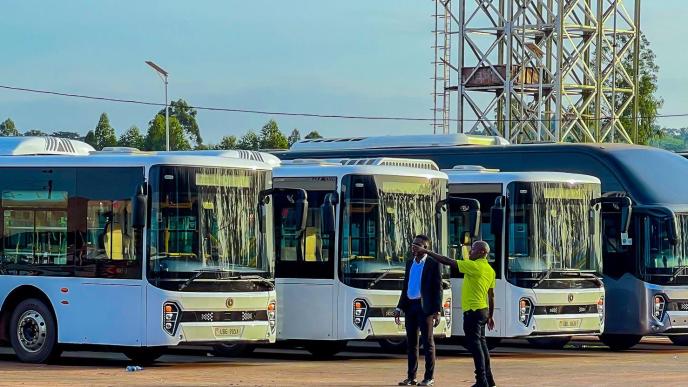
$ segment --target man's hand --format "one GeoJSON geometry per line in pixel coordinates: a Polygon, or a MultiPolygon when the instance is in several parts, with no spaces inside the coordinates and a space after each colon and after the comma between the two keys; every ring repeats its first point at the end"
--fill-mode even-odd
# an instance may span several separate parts
{"type": "Polygon", "coordinates": [[[433,327],[435,327],[439,326],[440,322],[440,312],[435,312],[437,313],[433,314],[433,327]]]}
{"type": "Polygon", "coordinates": [[[394,320],[397,325],[401,325],[400,315],[400,311],[399,309],[395,309],[394,314],[394,320]]]}
{"type": "Polygon", "coordinates": [[[489,331],[490,331],[494,330],[495,326],[495,322],[493,318],[494,317],[489,317],[487,323],[487,327],[489,331]]]}

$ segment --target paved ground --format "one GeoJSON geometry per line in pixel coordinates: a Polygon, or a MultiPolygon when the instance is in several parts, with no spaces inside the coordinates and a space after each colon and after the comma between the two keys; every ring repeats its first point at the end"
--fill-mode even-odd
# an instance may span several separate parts
{"type": "MultiPolygon", "coordinates": [[[[18,363],[10,350],[0,349],[0,385],[53,386],[105,385],[118,386],[242,386],[246,385],[283,386],[321,385],[330,386],[392,386],[404,376],[405,356],[384,354],[374,345],[355,345],[333,360],[315,361],[302,350],[261,349],[251,356],[244,358],[229,358],[207,357],[200,351],[186,351],[164,356],[159,364],[137,372],[126,372],[125,367],[131,363],[118,353],[66,352],[59,363],[54,365],[31,365],[18,363]]],[[[622,353],[609,352],[595,341],[577,341],[564,350],[533,350],[521,342],[513,341],[493,352],[493,361],[497,383],[502,386],[675,386],[688,385],[688,347],[677,347],[662,339],[646,340],[633,350],[622,353]]],[[[438,386],[468,386],[472,384],[472,359],[459,346],[440,346],[436,380],[438,386]]]]}

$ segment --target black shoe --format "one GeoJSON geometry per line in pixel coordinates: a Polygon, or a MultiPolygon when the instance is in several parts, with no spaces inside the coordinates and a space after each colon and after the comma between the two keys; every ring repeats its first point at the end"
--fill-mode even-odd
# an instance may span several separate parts
{"type": "Polygon", "coordinates": [[[408,378],[398,383],[399,386],[414,386],[418,384],[416,379],[415,379],[408,378]]]}
{"type": "Polygon", "coordinates": [[[418,386],[434,386],[434,379],[424,379],[423,381],[418,384],[418,386]]]}

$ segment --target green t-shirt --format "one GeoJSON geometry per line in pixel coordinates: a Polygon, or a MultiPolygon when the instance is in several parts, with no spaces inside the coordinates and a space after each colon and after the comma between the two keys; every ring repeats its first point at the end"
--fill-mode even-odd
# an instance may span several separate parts
{"type": "Polygon", "coordinates": [[[494,270],[485,258],[473,260],[457,260],[457,265],[460,272],[464,274],[464,278],[462,286],[462,295],[461,304],[464,312],[488,308],[488,299],[487,294],[489,289],[494,289],[496,285],[496,275],[494,270]]]}

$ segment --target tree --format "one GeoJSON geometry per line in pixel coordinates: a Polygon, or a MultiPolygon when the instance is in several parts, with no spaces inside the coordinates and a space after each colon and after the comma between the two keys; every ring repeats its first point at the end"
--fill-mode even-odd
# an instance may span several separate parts
{"type": "Polygon", "coordinates": [[[140,149],[144,149],[145,145],[145,139],[137,126],[133,125],[126,131],[121,135],[118,141],[118,146],[126,147],[130,147],[140,149]]]}
{"type": "Polygon", "coordinates": [[[233,136],[224,136],[218,145],[217,145],[213,148],[220,150],[231,150],[240,148],[236,136],[231,135],[233,136]]]}
{"type": "Polygon", "coordinates": [[[252,131],[248,131],[244,136],[242,136],[238,143],[238,149],[251,150],[256,150],[260,149],[260,145],[261,141],[259,137],[256,133],[252,131]]]}
{"type": "MultiPolygon", "coordinates": [[[[656,56],[650,46],[650,42],[642,32],[639,37],[640,41],[639,74],[639,83],[637,93],[639,99],[638,124],[637,139],[634,141],[638,144],[647,144],[653,139],[661,137],[662,132],[656,124],[658,112],[664,102],[662,98],[656,95],[658,89],[657,82],[657,75],[659,71],[659,67],[656,63],[656,56]]],[[[620,121],[630,134],[633,127],[633,101],[630,106],[624,112],[621,116],[620,121]]],[[[623,66],[628,74],[633,74],[633,58],[629,55],[623,62],[623,66]]],[[[617,45],[623,46],[627,42],[628,37],[622,35],[619,36],[617,45]]],[[[626,102],[628,97],[624,98],[618,98],[617,105],[622,106],[626,102]]],[[[624,87],[620,83],[619,87],[624,87]]]]}
{"type": "Polygon", "coordinates": [[[36,129],[32,129],[27,131],[22,135],[25,136],[45,137],[49,136],[48,135],[48,134],[40,130],[36,129]]]}
{"type": "Polygon", "coordinates": [[[259,137],[260,139],[259,145],[260,149],[287,149],[289,145],[288,139],[284,135],[279,129],[277,123],[271,119],[262,127],[261,132],[259,137]]]}
{"type": "Polygon", "coordinates": [[[13,121],[9,118],[7,118],[4,122],[0,123],[0,136],[21,136],[21,134],[17,129],[13,121]]]}
{"type": "Polygon", "coordinates": [[[94,131],[95,139],[95,147],[98,151],[106,147],[110,147],[117,146],[117,140],[114,128],[110,124],[109,119],[106,113],[102,113],[100,117],[99,121],[94,131]]]}
{"type": "Polygon", "coordinates": [[[97,144],[97,140],[95,134],[93,130],[89,130],[83,140],[86,143],[90,145],[95,148],[96,148],[97,144]]]}
{"type": "Polygon", "coordinates": [[[56,137],[74,140],[82,140],[83,138],[80,134],[76,132],[62,131],[56,131],[49,135],[52,137],[56,137]]]}
{"type": "MultiPolygon", "coordinates": [[[[166,132],[165,119],[164,115],[159,114],[150,122],[145,141],[145,150],[166,150],[166,132]]],[[[170,117],[169,121],[170,141],[170,150],[191,150],[192,148],[189,142],[184,135],[184,130],[176,117],[170,117]]]]}
{"type": "Polygon", "coordinates": [[[293,130],[288,138],[288,143],[289,147],[298,142],[301,138],[300,133],[298,129],[293,129],[293,130]]]}
{"type": "MultiPolygon", "coordinates": [[[[175,116],[182,127],[184,132],[188,135],[190,140],[194,142],[197,146],[202,144],[202,139],[199,127],[196,120],[197,110],[189,106],[185,100],[179,99],[179,100],[170,102],[169,113],[170,118],[175,116]]],[[[164,108],[157,114],[160,115],[165,116],[165,110],[164,108]]]]}
{"type": "Polygon", "coordinates": [[[317,130],[314,130],[310,132],[305,136],[305,139],[320,139],[324,137],[322,136],[321,136],[317,130]]]}

